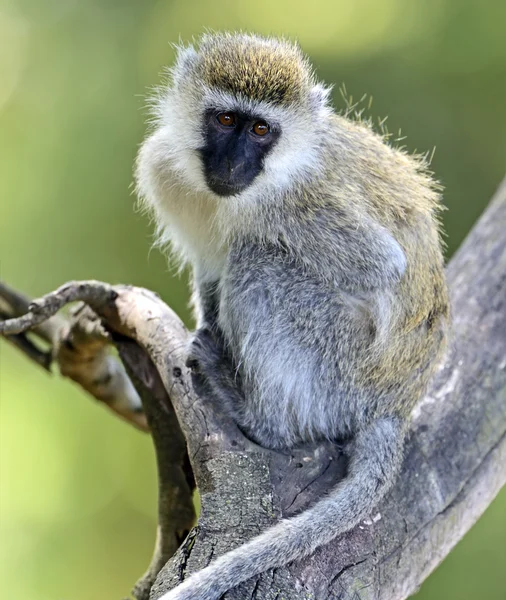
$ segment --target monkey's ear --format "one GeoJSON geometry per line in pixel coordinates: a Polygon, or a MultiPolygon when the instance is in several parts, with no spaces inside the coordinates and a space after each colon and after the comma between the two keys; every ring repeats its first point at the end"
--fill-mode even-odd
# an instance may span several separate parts
{"type": "Polygon", "coordinates": [[[172,80],[175,86],[178,86],[185,77],[191,72],[192,68],[196,63],[198,58],[197,52],[194,47],[190,45],[191,46],[176,46],[177,50],[177,54],[175,64],[171,70],[172,80]]]}
{"type": "Polygon", "coordinates": [[[319,83],[313,86],[310,92],[310,100],[312,108],[317,111],[328,106],[329,102],[329,98],[333,87],[323,85],[319,83]]]}

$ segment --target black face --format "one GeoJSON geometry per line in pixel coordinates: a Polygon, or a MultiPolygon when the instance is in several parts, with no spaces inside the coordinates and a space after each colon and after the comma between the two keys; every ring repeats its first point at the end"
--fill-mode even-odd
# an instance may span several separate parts
{"type": "Polygon", "coordinates": [[[249,186],[262,170],[265,157],[274,146],[279,136],[279,132],[272,128],[266,121],[238,112],[224,112],[208,111],[204,118],[205,140],[205,147],[200,150],[203,162],[204,172],[208,186],[215,193],[221,196],[231,196],[239,193],[249,186]]]}

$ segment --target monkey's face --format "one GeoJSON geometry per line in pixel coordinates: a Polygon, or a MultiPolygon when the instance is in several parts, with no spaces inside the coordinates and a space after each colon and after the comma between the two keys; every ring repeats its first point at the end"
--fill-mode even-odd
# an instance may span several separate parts
{"type": "Polygon", "coordinates": [[[147,197],[154,196],[171,201],[171,197],[188,199],[196,195],[200,198],[211,198],[211,205],[217,200],[216,196],[234,198],[229,202],[218,202],[221,212],[246,207],[262,206],[279,201],[280,196],[299,183],[311,181],[324,166],[321,159],[322,142],[332,110],[327,101],[329,90],[317,82],[305,58],[295,45],[277,40],[239,34],[204,35],[198,47],[179,48],[168,87],[156,94],[153,105],[155,130],[145,143],[139,155],[137,175],[139,193],[147,197]]]}
{"type": "Polygon", "coordinates": [[[238,194],[247,188],[263,170],[264,162],[266,157],[276,144],[280,136],[280,127],[257,116],[237,111],[221,111],[210,109],[205,112],[203,129],[205,144],[200,150],[206,182],[209,188],[219,196],[230,196],[238,194]]]}

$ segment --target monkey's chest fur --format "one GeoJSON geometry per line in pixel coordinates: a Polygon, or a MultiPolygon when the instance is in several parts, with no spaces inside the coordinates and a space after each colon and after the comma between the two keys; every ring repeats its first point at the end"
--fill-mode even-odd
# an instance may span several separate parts
{"type": "Polygon", "coordinates": [[[371,417],[378,396],[357,380],[360,363],[366,361],[371,341],[367,330],[361,330],[353,321],[357,317],[338,290],[330,288],[305,273],[294,263],[275,253],[267,253],[252,247],[244,246],[231,252],[217,289],[217,324],[240,380],[242,389],[241,401],[235,401],[234,417],[250,437],[265,447],[289,447],[302,442],[324,439],[341,439],[349,437],[371,417]]]}

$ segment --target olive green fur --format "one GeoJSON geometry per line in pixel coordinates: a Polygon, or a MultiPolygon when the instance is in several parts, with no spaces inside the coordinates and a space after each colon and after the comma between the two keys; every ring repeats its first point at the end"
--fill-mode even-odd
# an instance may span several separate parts
{"type": "Polygon", "coordinates": [[[225,33],[204,36],[198,48],[199,59],[195,71],[197,76],[201,78],[205,86],[226,91],[236,95],[243,95],[253,100],[259,100],[281,105],[304,101],[315,81],[310,65],[297,45],[288,42],[249,36],[245,34],[239,35],[225,33]]]}
{"type": "MultiPolygon", "coordinates": [[[[407,417],[425,389],[447,345],[449,314],[449,302],[445,276],[440,230],[441,188],[431,175],[423,157],[413,156],[385,143],[382,135],[375,132],[369,124],[354,121],[335,115],[331,121],[333,132],[347,152],[335,151],[335,144],[328,144],[324,152],[328,165],[320,183],[309,189],[302,185],[285,198],[284,213],[304,226],[285,228],[291,238],[283,241],[302,256],[311,253],[314,267],[322,278],[329,276],[321,266],[323,256],[331,254],[336,245],[336,232],[347,228],[359,230],[368,219],[389,231],[402,248],[406,257],[406,270],[394,294],[395,310],[390,324],[387,343],[382,343],[380,351],[371,353],[371,360],[364,365],[360,377],[365,385],[371,385],[393,398],[397,404],[395,411],[407,417]],[[318,226],[324,211],[328,220],[325,227],[318,226]],[[414,375],[406,380],[408,372],[414,375]]],[[[259,228],[272,229],[272,214],[267,213],[259,228]]],[[[347,248],[347,253],[359,255],[361,249],[347,248]]]]}

